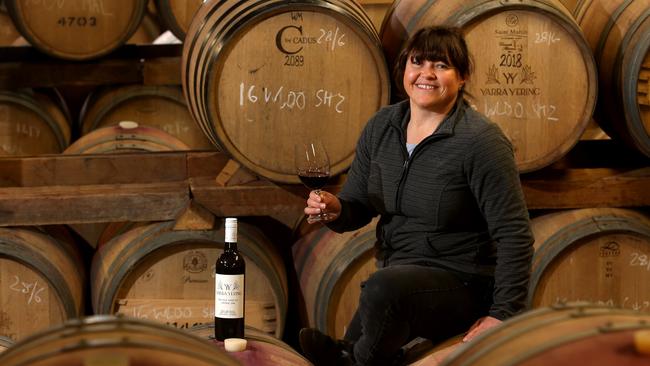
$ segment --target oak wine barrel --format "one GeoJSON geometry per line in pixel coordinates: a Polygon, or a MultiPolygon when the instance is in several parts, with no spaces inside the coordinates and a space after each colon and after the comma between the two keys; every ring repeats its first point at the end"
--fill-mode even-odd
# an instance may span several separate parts
{"type": "Polygon", "coordinates": [[[69,115],[66,107],[55,91],[44,92],[29,90],[23,91],[0,91],[0,128],[3,132],[0,136],[0,155],[18,156],[61,153],[70,144],[70,134],[69,115]]]}
{"type": "Polygon", "coordinates": [[[359,135],[369,118],[383,105],[388,104],[390,83],[383,53],[372,22],[356,1],[331,0],[306,1],[251,1],[229,0],[205,3],[195,15],[185,39],[182,58],[182,81],[184,93],[192,115],[212,142],[256,174],[277,182],[298,183],[294,162],[294,145],[306,139],[320,138],[327,149],[333,175],[339,174],[349,167],[359,135]]]}
{"type": "Polygon", "coordinates": [[[183,41],[189,28],[194,16],[204,1],[202,0],[155,0],[156,7],[158,10],[160,19],[163,23],[179,40],[183,41]]]}
{"type": "Polygon", "coordinates": [[[103,315],[71,320],[62,325],[45,330],[17,343],[0,355],[0,363],[4,366],[65,366],[76,365],[80,366],[107,365],[151,366],[155,365],[174,366],[230,366],[241,365],[236,360],[203,339],[183,331],[151,321],[103,315]]]}
{"type": "Polygon", "coordinates": [[[467,97],[476,109],[497,123],[513,144],[517,166],[521,172],[538,170],[560,159],[576,144],[590,120],[596,103],[597,87],[596,68],[592,53],[578,26],[566,8],[558,0],[512,1],[486,0],[443,0],[437,1],[415,0],[409,1],[397,0],[388,11],[380,34],[387,58],[392,66],[404,42],[421,27],[432,25],[449,25],[461,27],[474,59],[475,70],[467,85],[467,97]]]}
{"type": "Polygon", "coordinates": [[[120,121],[118,125],[99,128],[79,138],[64,151],[64,154],[116,153],[137,152],[170,151],[190,150],[190,148],[180,140],[158,128],[153,127],[141,126],[137,123],[132,121],[120,121]]]}
{"type": "MultiPolygon", "coordinates": [[[[154,320],[184,328],[203,323],[212,323],[214,319],[214,265],[223,248],[224,231],[222,226],[211,230],[174,230],[174,222],[163,222],[136,227],[102,245],[96,252],[91,268],[91,297],[94,310],[99,314],[122,313],[129,316],[154,320]]],[[[247,324],[253,326],[277,337],[281,337],[284,329],[288,297],[288,287],[285,268],[281,257],[270,241],[257,228],[245,223],[240,223],[238,229],[238,247],[246,261],[245,315],[247,324]]]]}
{"type": "Polygon", "coordinates": [[[34,229],[20,228],[0,228],[0,283],[6,284],[0,290],[1,315],[0,334],[13,340],[18,340],[43,329],[63,323],[65,320],[75,318],[82,315],[84,300],[85,273],[83,269],[80,254],[75,246],[62,241],[58,241],[49,235],[34,229]]]}
{"type": "Polygon", "coordinates": [[[627,308],[650,313],[650,216],[642,212],[628,209],[602,208],[591,208],[565,211],[544,215],[533,219],[531,225],[536,240],[529,291],[529,306],[534,308],[565,302],[583,301],[622,308],[627,308]]]}
{"type": "MultiPolygon", "coordinates": [[[[307,366],[312,364],[296,351],[287,344],[280,340],[268,334],[253,327],[246,326],[244,338],[247,340],[247,346],[245,351],[230,354],[245,365],[266,366],[274,366],[278,365],[289,366],[307,366]]],[[[216,347],[223,349],[223,343],[214,339],[214,323],[206,323],[187,329],[187,331],[193,334],[209,340],[214,343],[216,347]]]]}
{"type": "Polygon", "coordinates": [[[479,335],[471,341],[460,345],[440,364],[446,366],[490,366],[501,365],[534,366],[550,365],[559,366],[588,365],[617,365],[636,366],[647,365],[650,360],[650,355],[638,353],[634,347],[634,336],[636,332],[650,330],[650,314],[639,313],[628,309],[618,309],[585,304],[572,304],[564,306],[539,308],[511,318],[479,335]]]}
{"type": "Polygon", "coordinates": [[[28,42],[41,51],[54,57],[75,60],[86,60],[100,57],[114,50],[125,43],[137,29],[141,22],[148,0],[116,0],[108,1],[68,0],[64,1],[48,0],[37,1],[5,0],[6,7],[17,29],[28,42]]]}
{"type": "Polygon", "coordinates": [[[130,86],[110,87],[99,89],[89,95],[85,101],[80,116],[82,135],[98,128],[117,125],[121,121],[136,121],[139,125],[158,128],[184,142],[189,148],[197,150],[213,150],[214,148],[194,121],[188,110],[180,87],[161,86],[128,85],[130,86]]]}
{"type": "Polygon", "coordinates": [[[599,96],[595,118],[601,127],[611,136],[621,140],[631,147],[650,157],[650,0],[583,0],[573,4],[567,4],[581,28],[593,52],[598,67],[599,83],[599,96]]]}
{"type": "Polygon", "coordinates": [[[295,268],[299,281],[301,293],[304,300],[306,323],[311,327],[315,327],[333,337],[342,338],[345,333],[345,329],[351,320],[357,308],[360,292],[360,284],[376,271],[376,267],[374,255],[375,232],[376,220],[358,230],[341,234],[335,233],[324,226],[310,232],[296,241],[292,247],[295,268]]]}

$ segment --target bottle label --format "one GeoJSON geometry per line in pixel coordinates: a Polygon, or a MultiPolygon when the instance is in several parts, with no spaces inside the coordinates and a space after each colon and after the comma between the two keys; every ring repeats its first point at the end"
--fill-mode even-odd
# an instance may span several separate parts
{"type": "Polygon", "coordinates": [[[236,219],[228,218],[227,217],[225,224],[225,242],[228,243],[236,243],[237,241],[237,223],[236,219]]]}
{"type": "Polygon", "coordinates": [[[215,317],[224,318],[244,318],[244,274],[234,275],[215,274],[215,317]]]}

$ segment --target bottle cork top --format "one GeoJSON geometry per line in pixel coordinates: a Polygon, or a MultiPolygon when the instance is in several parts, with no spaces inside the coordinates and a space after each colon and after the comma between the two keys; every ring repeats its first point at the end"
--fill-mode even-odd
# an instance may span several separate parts
{"type": "Polygon", "coordinates": [[[118,124],[120,128],[125,129],[134,129],[139,127],[138,123],[134,121],[120,121],[118,124]]]}
{"type": "Polygon", "coordinates": [[[240,352],[245,350],[247,345],[247,340],[242,338],[228,338],[224,340],[224,347],[226,351],[231,352],[240,352]]]}

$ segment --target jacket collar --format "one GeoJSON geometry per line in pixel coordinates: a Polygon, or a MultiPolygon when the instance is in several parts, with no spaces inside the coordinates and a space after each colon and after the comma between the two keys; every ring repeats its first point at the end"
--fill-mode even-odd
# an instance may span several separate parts
{"type": "MultiPolygon", "coordinates": [[[[467,102],[463,98],[459,98],[448,115],[444,119],[434,134],[439,135],[449,135],[453,134],[455,126],[464,114],[464,107],[467,102]]],[[[406,99],[397,103],[397,108],[391,117],[390,122],[392,125],[404,131],[410,119],[410,104],[408,99],[406,99]]]]}

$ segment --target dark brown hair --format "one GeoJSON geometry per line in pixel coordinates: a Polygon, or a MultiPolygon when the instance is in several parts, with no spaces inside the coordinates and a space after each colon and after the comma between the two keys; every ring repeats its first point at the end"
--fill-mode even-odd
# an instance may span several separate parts
{"type": "Polygon", "coordinates": [[[461,29],[456,27],[440,26],[431,26],[422,28],[415,32],[404,45],[395,63],[393,73],[395,84],[401,94],[405,94],[403,87],[403,77],[408,59],[412,55],[424,60],[433,61],[442,61],[454,67],[463,79],[468,79],[472,73],[473,65],[469,51],[461,29]]]}

